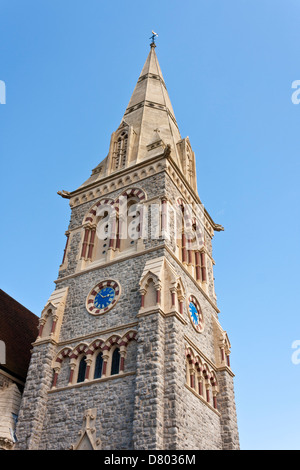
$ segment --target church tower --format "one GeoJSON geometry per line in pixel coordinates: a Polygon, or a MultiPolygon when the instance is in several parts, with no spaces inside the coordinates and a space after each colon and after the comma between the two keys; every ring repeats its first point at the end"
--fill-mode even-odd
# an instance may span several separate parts
{"type": "Polygon", "coordinates": [[[238,449],[239,445],[232,370],[230,366],[230,342],[218,319],[219,312],[214,287],[212,241],[215,232],[223,231],[223,227],[215,223],[201,202],[197,192],[195,156],[189,138],[181,137],[157,57],[153,38],[149,53],[121,122],[111,137],[107,156],[92,172],[91,176],[75,191],[58,193],[70,201],[71,217],[66,235],[67,241],[55,288],[41,314],[37,339],[33,344],[32,356],[18,420],[16,449],[93,449],[98,450],[143,449],[153,450],[238,449]]]}

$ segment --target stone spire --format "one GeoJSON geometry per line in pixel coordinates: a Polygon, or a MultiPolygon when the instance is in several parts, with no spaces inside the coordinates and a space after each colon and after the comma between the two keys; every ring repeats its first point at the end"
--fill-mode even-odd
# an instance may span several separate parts
{"type": "Polygon", "coordinates": [[[123,119],[129,126],[132,126],[137,135],[136,149],[136,155],[133,156],[136,163],[153,156],[153,150],[157,148],[156,153],[167,145],[171,145],[171,153],[176,163],[179,164],[176,145],[181,139],[180,134],[172,106],[155,51],[155,43],[152,42],[149,54],[140,75],[128,105],[124,114],[123,119]]]}
{"type": "Polygon", "coordinates": [[[150,50],[118,129],[112,133],[109,151],[107,156],[93,171],[91,176],[80,188],[122,170],[144,162],[163,154],[167,150],[171,158],[185,177],[192,188],[196,191],[196,174],[195,157],[188,138],[182,139],[180,133],[155,50],[156,46],[154,40],[150,45],[150,50]]]}

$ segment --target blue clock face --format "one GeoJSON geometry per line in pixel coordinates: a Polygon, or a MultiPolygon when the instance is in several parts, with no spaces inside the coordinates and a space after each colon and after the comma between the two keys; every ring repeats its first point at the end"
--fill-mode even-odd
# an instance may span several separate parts
{"type": "Polygon", "coordinates": [[[191,322],[193,326],[198,333],[202,333],[204,326],[204,321],[202,311],[199,303],[197,299],[192,295],[191,294],[188,298],[188,310],[191,322]]]}
{"type": "Polygon", "coordinates": [[[196,307],[194,303],[192,302],[190,302],[189,305],[189,310],[191,318],[195,326],[198,326],[200,322],[199,319],[199,315],[196,307]]]}
{"type": "Polygon", "coordinates": [[[109,306],[113,301],[115,296],[115,292],[114,288],[109,286],[110,287],[105,287],[100,290],[97,294],[94,299],[94,304],[96,308],[103,309],[109,306]]]}

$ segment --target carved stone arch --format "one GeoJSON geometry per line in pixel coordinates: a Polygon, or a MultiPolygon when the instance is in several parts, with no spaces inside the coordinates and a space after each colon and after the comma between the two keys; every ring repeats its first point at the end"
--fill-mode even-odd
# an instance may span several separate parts
{"type": "Polygon", "coordinates": [[[116,250],[122,251],[127,250],[136,250],[139,242],[140,242],[143,236],[144,218],[144,210],[143,203],[146,199],[146,195],[144,191],[139,188],[129,188],[121,193],[115,200],[115,207],[118,214],[118,217],[116,229],[116,250]]]}
{"type": "Polygon", "coordinates": [[[112,152],[111,171],[119,170],[125,167],[127,162],[128,156],[128,146],[129,130],[129,126],[123,122],[119,128],[114,134],[114,137],[112,145],[112,152]]]}
{"type": "Polygon", "coordinates": [[[190,229],[192,225],[192,213],[190,205],[182,198],[178,198],[177,201],[177,206],[178,208],[181,212],[183,216],[185,227],[188,229],[190,229]]]}
{"type": "Polygon", "coordinates": [[[111,239],[115,237],[114,228],[116,223],[117,213],[114,200],[110,198],[102,198],[93,205],[85,216],[83,222],[82,244],[81,255],[81,260],[86,261],[105,260],[111,241],[111,239]]]}
{"type": "Polygon", "coordinates": [[[70,357],[70,356],[72,353],[72,349],[69,347],[65,347],[61,350],[60,350],[56,357],[54,361],[54,365],[55,363],[59,363],[59,364],[66,358],[70,357]]]}
{"type": "Polygon", "coordinates": [[[123,191],[118,199],[115,201],[117,205],[125,203],[124,202],[125,198],[129,199],[130,198],[135,198],[140,202],[144,202],[146,199],[146,192],[139,188],[133,187],[134,188],[129,188],[123,191]],[[123,199],[121,202],[120,197],[124,198],[123,199]]]}
{"type": "Polygon", "coordinates": [[[229,338],[226,332],[223,332],[222,337],[222,344],[224,344],[225,349],[226,353],[230,353],[231,348],[231,344],[230,343],[229,338]]]}
{"type": "Polygon", "coordinates": [[[196,355],[194,358],[194,364],[197,371],[202,371],[202,361],[199,355],[196,355]]]}
{"type": "Polygon", "coordinates": [[[148,308],[155,307],[157,302],[157,289],[160,285],[160,279],[154,274],[150,271],[147,271],[149,272],[145,275],[140,283],[140,290],[142,297],[142,308],[148,308]]]}
{"type": "Polygon", "coordinates": [[[66,347],[59,351],[59,352],[53,362],[53,366],[52,367],[54,371],[52,386],[52,388],[56,388],[58,386],[65,386],[68,384],[69,372],[69,362],[70,361],[66,362],[70,357],[72,350],[70,347],[66,347]],[[66,372],[65,377],[65,381],[63,376],[65,371],[66,372]],[[64,369],[63,365],[65,364],[67,365],[64,369]]]}
{"type": "Polygon", "coordinates": [[[130,341],[136,340],[137,336],[137,331],[133,330],[126,332],[123,336],[119,342],[120,345],[124,345],[123,344],[127,346],[130,341]]]}
{"type": "Polygon", "coordinates": [[[156,274],[149,270],[142,278],[140,281],[140,288],[143,289],[147,289],[148,286],[151,281],[155,283],[156,283],[160,282],[160,278],[156,274]]]}
{"type": "Polygon", "coordinates": [[[184,315],[184,303],[186,296],[186,290],[185,288],[181,277],[177,277],[179,278],[176,278],[176,282],[174,284],[174,294],[175,298],[172,298],[172,303],[182,316],[184,315]]]}
{"type": "Polygon", "coordinates": [[[176,202],[176,237],[177,255],[182,263],[188,263],[187,242],[187,235],[192,229],[192,224],[191,220],[192,216],[191,212],[187,204],[182,198],[178,198],[176,202]]]}
{"type": "Polygon", "coordinates": [[[119,335],[113,334],[106,340],[104,344],[103,349],[104,350],[109,352],[114,345],[118,345],[118,343],[121,339],[121,337],[119,335]]]}
{"type": "MultiPolygon", "coordinates": [[[[117,348],[120,353],[120,347],[119,342],[121,341],[121,337],[119,335],[113,334],[105,341],[105,344],[103,348],[103,354],[105,362],[105,367],[104,365],[105,373],[109,376],[112,372],[112,368],[114,356],[114,353],[117,348]]],[[[119,367],[120,368],[120,361],[119,362],[119,367]]],[[[117,371],[118,374],[120,369],[119,369],[118,372],[117,371]]],[[[119,359],[120,360],[121,356],[119,359]]]]}
{"type": "Polygon", "coordinates": [[[186,381],[189,386],[194,389],[195,388],[196,380],[196,374],[195,359],[195,355],[193,351],[189,346],[187,349],[186,347],[186,381]]]}
{"type": "Polygon", "coordinates": [[[93,379],[97,378],[101,378],[103,373],[103,365],[104,349],[105,341],[101,339],[95,339],[90,345],[86,352],[87,356],[87,363],[88,369],[86,375],[89,378],[93,379]],[[101,354],[101,358],[97,357],[101,354]]]}
{"type": "Polygon", "coordinates": [[[71,353],[70,356],[71,359],[75,359],[77,360],[79,356],[83,354],[87,354],[87,352],[89,349],[89,345],[86,343],[82,342],[75,347],[74,348],[71,353]]]}
{"type": "Polygon", "coordinates": [[[197,190],[196,183],[196,168],[195,155],[192,149],[189,137],[187,137],[177,142],[177,148],[180,159],[181,168],[185,177],[187,181],[195,191],[197,190]]]}
{"type": "Polygon", "coordinates": [[[80,381],[84,381],[85,377],[82,378],[82,380],[79,380],[80,370],[81,372],[82,361],[85,368],[85,372],[88,365],[86,361],[89,348],[89,345],[83,342],[79,344],[78,344],[72,351],[70,355],[70,371],[69,384],[73,384],[74,382],[76,383],[80,381]]]}
{"type": "Polygon", "coordinates": [[[41,314],[39,322],[39,331],[37,341],[45,339],[58,339],[61,325],[65,307],[65,304],[68,292],[69,287],[65,287],[67,288],[55,289],[48,300],[48,301],[41,314]]]}
{"type": "Polygon", "coordinates": [[[230,359],[231,345],[228,336],[226,332],[221,330],[219,335],[219,339],[218,343],[220,351],[220,361],[222,365],[226,365],[230,368],[230,359]]]}
{"type": "Polygon", "coordinates": [[[108,174],[122,169],[126,167],[131,163],[132,159],[132,152],[134,145],[136,137],[136,133],[133,128],[123,119],[121,123],[116,131],[112,133],[111,137],[110,146],[108,157],[109,164],[108,169],[108,174]]]}
{"type": "MultiPolygon", "coordinates": [[[[179,309],[176,298],[176,289],[178,277],[172,265],[168,261],[164,255],[147,261],[144,268],[142,275],[139,282],[140,286],[141,300],[141,308],[143,310],[156,307],[161,309],[166,313],[173,313],[176,309],[177,313],[179,309]]],[[[183,299],[182,297],[182,313],[183,311],[183,299]]]]}
{"type": "Polygon", "coordinates": [[[88,349],[87,354],[91,355],[92,357],[95,353],[95,352],[99,350],[103,350],[103,348],[105,344],[104,340],[100,339],[95,339],[90,345],[88,349]]]}
{"type": "Polygon", "coordinates": [[[219,390],[218,382],[216,374],[214,370],[211,370],[210,373],[210,381],[213,388],[217,393],[219,390]]]}
{"type": "Polygon", "coordinates": [[[210,378],[212,389],[212,404],[215,409],[218,409],[218,401],[219,387],[216,375],[214,371],[211,371],[211,378],[210,378]]]}
{"type": "Polygon", "coordinates": [[[190,364],[194,364],[194,354],[193,350],[189,347],[186,347],[185,354],[187,359],[190,364]]]}
{"type": "Polygon", "coordinates": [[[204,393],[203,393],[205,398],[208,403],[210,403],[212,398],[211,395],[211,372],[207,364],[205,362],[203,365],[203,366],[204,387],[205,387],[204,393]]]}
{"type": "Polygon", "coordinates": [[[195,374],[194,387],[196,391],[199,395],[203,395],[203,377],[202,373],[203,367],[203,363],[201,357],[198,355],[196,355],[194,359],[195,374]]]}
{"type": "Polygon", "coordinates": [[[102,208],[106,207],[111,210],[115,208],[115,201],[111,198],[102,198],[94,204],[93,205],[88,211],[84,217],[83,221],[83,225],[87,224],[94,225],[96,222],[97,217],[102,208]]]}
{"type": "Polygon", "coordinates": [[[56,307],[50,302],[48,302],[48,303],[44,308],[41,314],[41,316],[39,322],[39,330],[38,339],[42,338],[46,338],[50,337],[52,331],[54,316],[55,318],[56,307]]]}
{"type": "Polygon", "coordinates": [[[117,340],[116,345],[119,349],[120,357],[120,367],[119,371],[120,373],[124,373],[125,365],[126,364],[125,360],[129,350],[129,362],[133,363],[133,360],[136,361],[136,350],[132,351],[132,348],[130,347],[130,343],[135,342],[136,342],[137,333],[138,332],[134,330],[130,330],[117,340]]]}

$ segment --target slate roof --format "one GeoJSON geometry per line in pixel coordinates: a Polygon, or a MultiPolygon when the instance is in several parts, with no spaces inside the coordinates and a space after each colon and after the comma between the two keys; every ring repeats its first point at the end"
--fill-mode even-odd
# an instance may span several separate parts
{"type": "Polygon", "coordinates": [[[6,363],[0,365],[0,369],[2,369],[25,382],[31,355],[30,351],[32,348],[31,344],[36,340],[38,333],[38,326],[39,318],[25,307],[0,289],[0,340],[4,341],[6,349],[6,363]]]}

